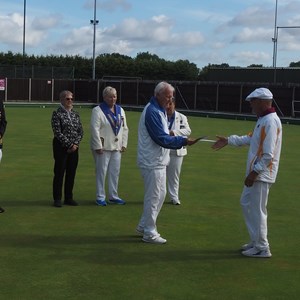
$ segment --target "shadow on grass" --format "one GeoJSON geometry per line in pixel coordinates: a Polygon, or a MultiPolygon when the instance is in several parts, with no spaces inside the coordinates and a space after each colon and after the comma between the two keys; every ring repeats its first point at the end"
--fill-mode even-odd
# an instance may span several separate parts
{"type": "MultiPolygon", "coordinates": [[[[25,206],[53,206],[53,201],[48,199],[49,200],[27,200],[21,199],[23,200],[1,200],[1,205],[4,206],[12,207],[25,206]]],[[[96,205],[95,200],[76,200],[77,203],[78,201],[79,206],[93,206],[97,207],[99,205],[96,205]]],[[[130,206],[135,205],[142,206],[144,202],[140,201],[127,201],[125,205],[125,206],[130,206]]],[[[120,207],[124,206],[124,205],[112,204],[108,203],[108,206],[113,206],[120,207]]],[[[63,200],[62,203],[63,205],[63,200]]]]}
{"type": "Polygon", "coordinates": [[[237,250],[227,249],[199,249],[178,248],[179,246],[170,242],[164,245],[155,245],[142,242],[141,236],[137,235],[101,236],[50,236],[28,235],[13,235],[15,236],[1,234],[1,248],[9,248],[22,249],[23,253],[27,251],[31,254],[31,248],[37,251],[48,259],[59,260],[71,259],[74,260],[83,260],[89,263],[110,265],[111,264],[136,265],[147,264],[155,262],[169,262],[204,261],[229,260],[244,259],[237,250]]]}
{"type": "Polygon", "coordinates": [[[1,205],[6,206],[9,210],[9,207],[14,207],[31,206],[49,206],[53,203],[48,200],[1,200],[1,205]]]}

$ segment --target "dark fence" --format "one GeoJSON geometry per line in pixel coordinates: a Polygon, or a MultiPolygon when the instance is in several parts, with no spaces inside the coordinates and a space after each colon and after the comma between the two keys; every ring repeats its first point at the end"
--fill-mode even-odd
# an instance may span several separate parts
{"type": "Polygon", "coordinates": [[[214,68],[212,67],[207,69],[207,73],[204,78],[208,81],[221,82],[237,82],[266,83],[289,84],[300,84],[300,68],[278,68],[268,67],[258,68],[260,67],[252,68],[251,67],[245,68],[238,67],[218,68],[214,68]]]}
{"type": "MultiPolygon", "coordinates": [[[[65,90],[70,90],[74,93],[76,102],[85,103],[97,103],[102,101],[102,90],[109,85],[117,89],[119,103],[123,105],[140,106],[144,106],[149,100],[153,93],[157,81],[149,81],[138,79],[106,79],[92,81],[86,80],[34,79],[0,79],[0,100],[7,102],[39,102],[43,103],[50,102],[57,102],[60,91],[65,90]]],[[[280,116],[285,117],[299,117],[300,111],[299,105],[300,97],[300,84],[268,84],[215,82],[191,82],[169,81],[176,88],[176,96],[177,108],[182,109],[213,112],[221,112],[239,114],[250,114],[251,111],[248,103],[244,101],[245,97],[254,89],[261,86],[268,87],[273,93],[275,100],[275,105],[280,116]]]]}

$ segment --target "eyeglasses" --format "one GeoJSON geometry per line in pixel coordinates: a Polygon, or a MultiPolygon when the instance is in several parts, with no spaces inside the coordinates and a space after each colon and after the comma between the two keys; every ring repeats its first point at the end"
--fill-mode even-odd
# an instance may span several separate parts
{"type": "Polygon", "coordinates": [[[175,97],[173,96],[169,96],[171,97],[166,97],[166,99],[168,99],[170,101],[174,101],[175,99],[175,97]]]}
{"type": "Polygon", "coordinates": [[[73,100],[73,98],[67,97],[64,99],[69,100],[73,100]]]}

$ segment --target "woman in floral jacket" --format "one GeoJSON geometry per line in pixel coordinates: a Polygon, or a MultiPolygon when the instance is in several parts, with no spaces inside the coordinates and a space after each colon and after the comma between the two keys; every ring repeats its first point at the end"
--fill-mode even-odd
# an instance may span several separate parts
{"type": "MultiPolygon", "coordinates": [[[[5,132],[7,123],[3,103],[4,102],[0,101],[0,160],[1,162],[2,154],[2,139],[5,132]]],[[[0,213],[3,213],[4,211],[4,209],[0,207],[0,213]]]]}
{"type": "Polygon", "coordinates": [[[73,198],[73,188],[78,162],[79,155],[78,153],[80,141],[82,140],[83,134],[83,128],[80,119],[79,114],[73,110],[73,93],[67,90],[60,93],[60,99],[61,103],[59,108],[53,112],[51,122],[54,135],[53,142],[53,154],[55,163],[54,166],[53,191],[54,207],[62,207],[62,192],[63,180],[65,176],[64,193],[64,204],[67,205],[77,206],[78,204],[73,198]]]}

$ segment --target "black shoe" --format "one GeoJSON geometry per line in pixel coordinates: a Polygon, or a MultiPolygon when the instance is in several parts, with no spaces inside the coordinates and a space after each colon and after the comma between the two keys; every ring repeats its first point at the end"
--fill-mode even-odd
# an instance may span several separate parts
{"type": "Polygon", "coordinates": [[[55,200],[53,206],[56,207],[62,207],[62,205],[61,200],[55,200]]]}
{"type": "Polygon", "coordinates": [[[72,200],[65,200],[64,203],[66,205],[74,206],[78,206],[78,203],[76,201],[72,200]]]}
{"type": "Polygon", "coordinates": [[[1,206],[0,208],[0,213],[6,212],[5,211],[1,206]]]}

